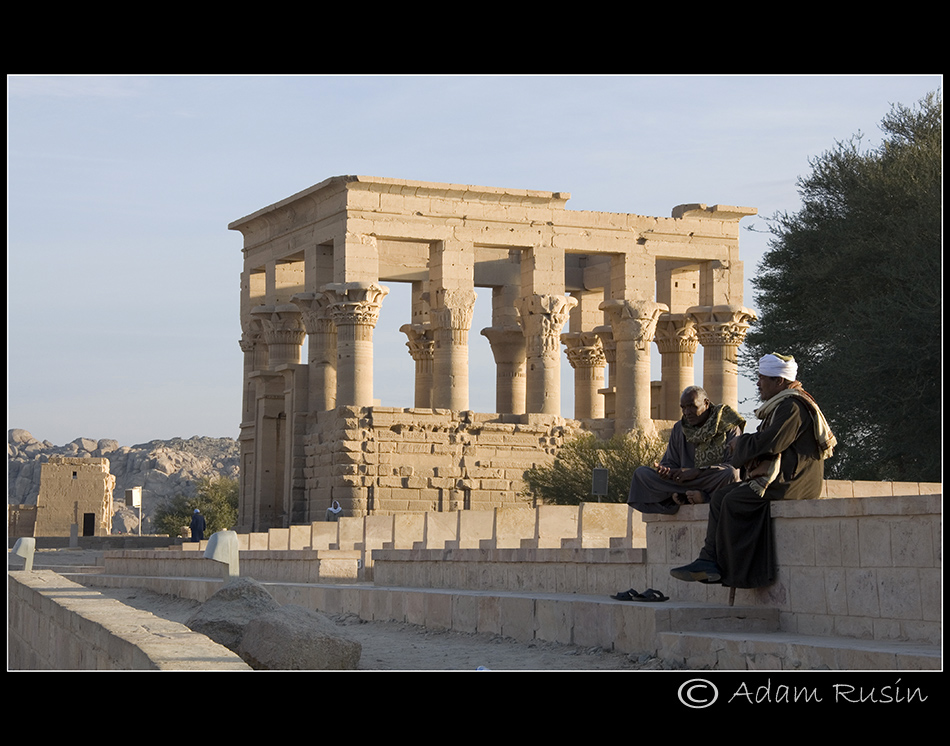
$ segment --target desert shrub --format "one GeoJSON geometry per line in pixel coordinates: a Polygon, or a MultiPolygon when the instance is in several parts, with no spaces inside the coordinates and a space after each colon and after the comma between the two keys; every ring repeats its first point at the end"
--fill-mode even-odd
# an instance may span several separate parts
{"type": "Polygon", "coordinates": [[[182,527],[189,526],[194,509],[199,509],[205,518],[206,524],[205,537],[218,531],[231,529],[237,523],[239,483],[237,479],[221,477],[216,479],[203,478],[198,481],[196,493],[192,496],[177,495],[159,504],[153,515],[154,530],[159,533],[177,537],[182,527]]]}
{"type": "Polygon", "coordinates": [[[528,492],[541,503],[569,505],[598,499],[591,496],[593,471],[597,466],[608,469],[608,494],[599,499],[603,502],[626,503],[633,472],[641,465],[651,465],[662,457],[666,444],[663,438],[638,431],[616,435],[607,441],[590,434],[586,434],[568,442],[560,449],[552,463],[533,467],[524,474],[528,492]]]}

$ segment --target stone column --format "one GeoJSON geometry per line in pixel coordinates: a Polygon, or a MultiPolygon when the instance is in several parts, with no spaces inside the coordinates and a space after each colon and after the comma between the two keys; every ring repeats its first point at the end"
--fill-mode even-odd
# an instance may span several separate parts
{"type": "Polygon", "coordinates": [[[303,323],[308,336],[308,384],[309,396],[308,411],[312,413],[322,412],[336,407],[337,370],[337,350],[336,329],[330,312],[330,297],[320,291],[319,293],[302,293],[294,295],[291,300],[300,310],[303,323]]]}
{"type": "Polygon", "coordinates": [[[330,283],[321,289],[327,296],[330,313],[337,330],[337,406],[373,406],[373,331],[377,322],[382,300],[389,292],[387,288],[371,282],[330,283]]]}
{"type": "Polygon", "coordinates": [[[432,402],[433,366],[434,343],[432,329],[423,324],[405,324],[399,328],[408,338],[407,346],[415,363],[414,407],[419,408],[431,408],[432,402]]]}
{"type": "Polygon", "coordinates": [[[239,343],[244,355],[242,424],[253,425],[256,396],[256,384],[251,378],[252,374],[258,371],[266,370],[268,366],[267,346],[264,342],[262,325],[259,319],[253,316],[248,316],[242,320],[243,333],[239,343]]]}
{"type": "Polygon", "coordinates": [[[520,328],[493,327],[481,329],[481,334],[487,338],[491,347],[496,367],[496,412],[506,414],[521,414],[525,412],[525,396],[526,392],[525,373],[525,363],[526,347],[524,334],[520,328]]]}
{"type": "Polygon", "coordinates": [[[429,311],[433,335],[433,380],[432,407],[456,411],[467,410],[469,406],[468,338],[476,296],[474,291],[456,288],[436,290],[436,301],[429,311]]]}
{"type": "Polygon", "coordinates": [[[662,398],[659,419],[676,420],[682,416],[679,407],[682,391],[694,383],[694,356],[698,346],[698,341],[694,319],[690,315],[681,313],[664,313],[659,318],[655,333],[655,340],[661,356],[662,398]]]}
{"type": "Polygon", "coordinates": [[[574,370],[574,419],[598,419],[605,417],[605,406],[604,397],[601,392],[604,382],[604,370],[606,366],[606,357],[602,341],[596,332],[569,332],[561,335],[561,340],[566,346],[568,360],[574,370]]]}
{"type": "Polygon", "coordinates": [[[650,346],[660,314],[668,310],[668,306],[651,301],[640,301],[611,299],[601,304],[601,308],[606,313],[616,346],[616,433],[637,429],[653,432],[655,428],[651,417],[650,346]]]}
{"type": "Polygon", "coordinates": [[[526,409],[528,413],[560,415],[560,333],[568,319],[570,311],[577,303],[576,298],[560,295],[534,294],[519,299],[520,320],[526,341],[526,409]]]}
{"type": "Polygon", "coordinates": [[[716,305],[712,306],[695,306],[686,310],[695,322],[699,343],[703,345],[704,356],[703,375],[703,385],[712,402],[725,404],[738,409],[738,373],[737,352],[752,322],[756,317],[752,310],[736,305],[716,305]]]}
{"type": "Polygon", "coordinates": [[[305,411],[303,377],[306,369],[300,364],[301,348],[306,334],[299,307],[287,303],[257,307],[251,312],[260,323],[268,352],[268,370],[258,377],[258,396],[255,431],[259,460],[255,471],[260,527],[286,527],[293,518],[293,507],[302,500],[303,483],[295,479],[295,467],[302,461],[303,437],[301,418],[305,411]]]}
{"type": "Polygon", "coordinates": [[[605,325],[596,327],[594,331],[601,343],[607,367],[607,378],[606,387],[598,392],[604,397],[604,416],[609,419],[614,419],[616,414],[616,345],[611,327],[605,325]]]}

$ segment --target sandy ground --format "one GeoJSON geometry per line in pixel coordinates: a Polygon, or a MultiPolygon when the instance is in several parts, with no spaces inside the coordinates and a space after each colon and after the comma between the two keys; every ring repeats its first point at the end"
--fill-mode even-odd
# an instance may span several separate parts
{"type": "MultiPolygon", "coordinates": [[[[639,659],[611,651],[538,641],[526,643],[495,635],[462,633],[447,631],[431,631],[416,625],[392,622],[365,622],[353,615],[330,617],[363,646],[359,670],[390,671],[407,670],[454,671],[599,671],[666,668],[656,659],[639,659]]],[[[160,617],[184,624],[199,602],[139,589],[112,589],[96,588],[99,592],[160,617]]],[[[33,568],[95,564],[97,552],[72,550],[37,550],[33,568]]],[[[11,570],[22,566],[22,559],[10,558],[11,570]]]]}

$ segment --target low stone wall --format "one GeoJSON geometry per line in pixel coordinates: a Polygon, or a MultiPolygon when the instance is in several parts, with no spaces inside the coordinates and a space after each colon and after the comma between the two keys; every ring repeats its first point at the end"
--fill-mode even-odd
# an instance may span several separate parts
{"type": "MultiPolygon", "coordinates": [[[[354,582],[362,579],[360,572],[362,554],[358,551],[307,550],[239,551],[239,569],[241,575],[263,581],[314,583],[354,582]]],[[[166,549],[168,550],[119,550],[106,552],[103,557],[103,574],[163,577],[223,578],[227,566],[205,558],[203,551],[166,549]]]]}
{"type": "Polygon", "coordinates": [[[8,667],[14,670],[252,670],[235,653],[182,625],[127,606],[98,592],[72,582],[50,571],[8,572],[8,667]]]}
{"type": "MultiPolygon", "coordinates": [[[[828,635],[880,640],[906,640],[938,644],[942,636],[941,563],[942,500],[940,494],[903,495],[777,502],[771,503],[778,576],[773,585],[757,589],[736,589],[735,605],[778,608],[783,630],[799,634],[828,635]]],[[[722,604],[730,591],[719,585],[672,581],[668,570],[695,560],[706,536],[708,505],[684,506],[673,516],[647,515],[648,585],[668,588],[674,582],[676,599],[722,604]]]]}

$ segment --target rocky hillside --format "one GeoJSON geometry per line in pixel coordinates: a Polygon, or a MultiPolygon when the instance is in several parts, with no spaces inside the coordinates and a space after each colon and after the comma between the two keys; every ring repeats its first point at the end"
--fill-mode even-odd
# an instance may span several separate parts
{"type": "Polygon", "coordinates": [[[48,441],[38,441],[27,430],[11,429],[8,433],[8,504],[35,504],[39,493],[41,465],[53,455],[76,457],[104,457],[110,461],[110,472],[117,478],[113,497],[120,513],[126,489],[138,486],[142,487],[143,500],[142,513],[145,519],[161,500],[179,494],[194,494],[196,480],[204,477],[213,478],[222,476],[236,479],[239,471],[239,447],[237,441],[229,438],[193,437],[186,439],[157,440],[130,446],[123,446],[111,439],[77,438],[64,446],[57,446],[48,441]]]}

